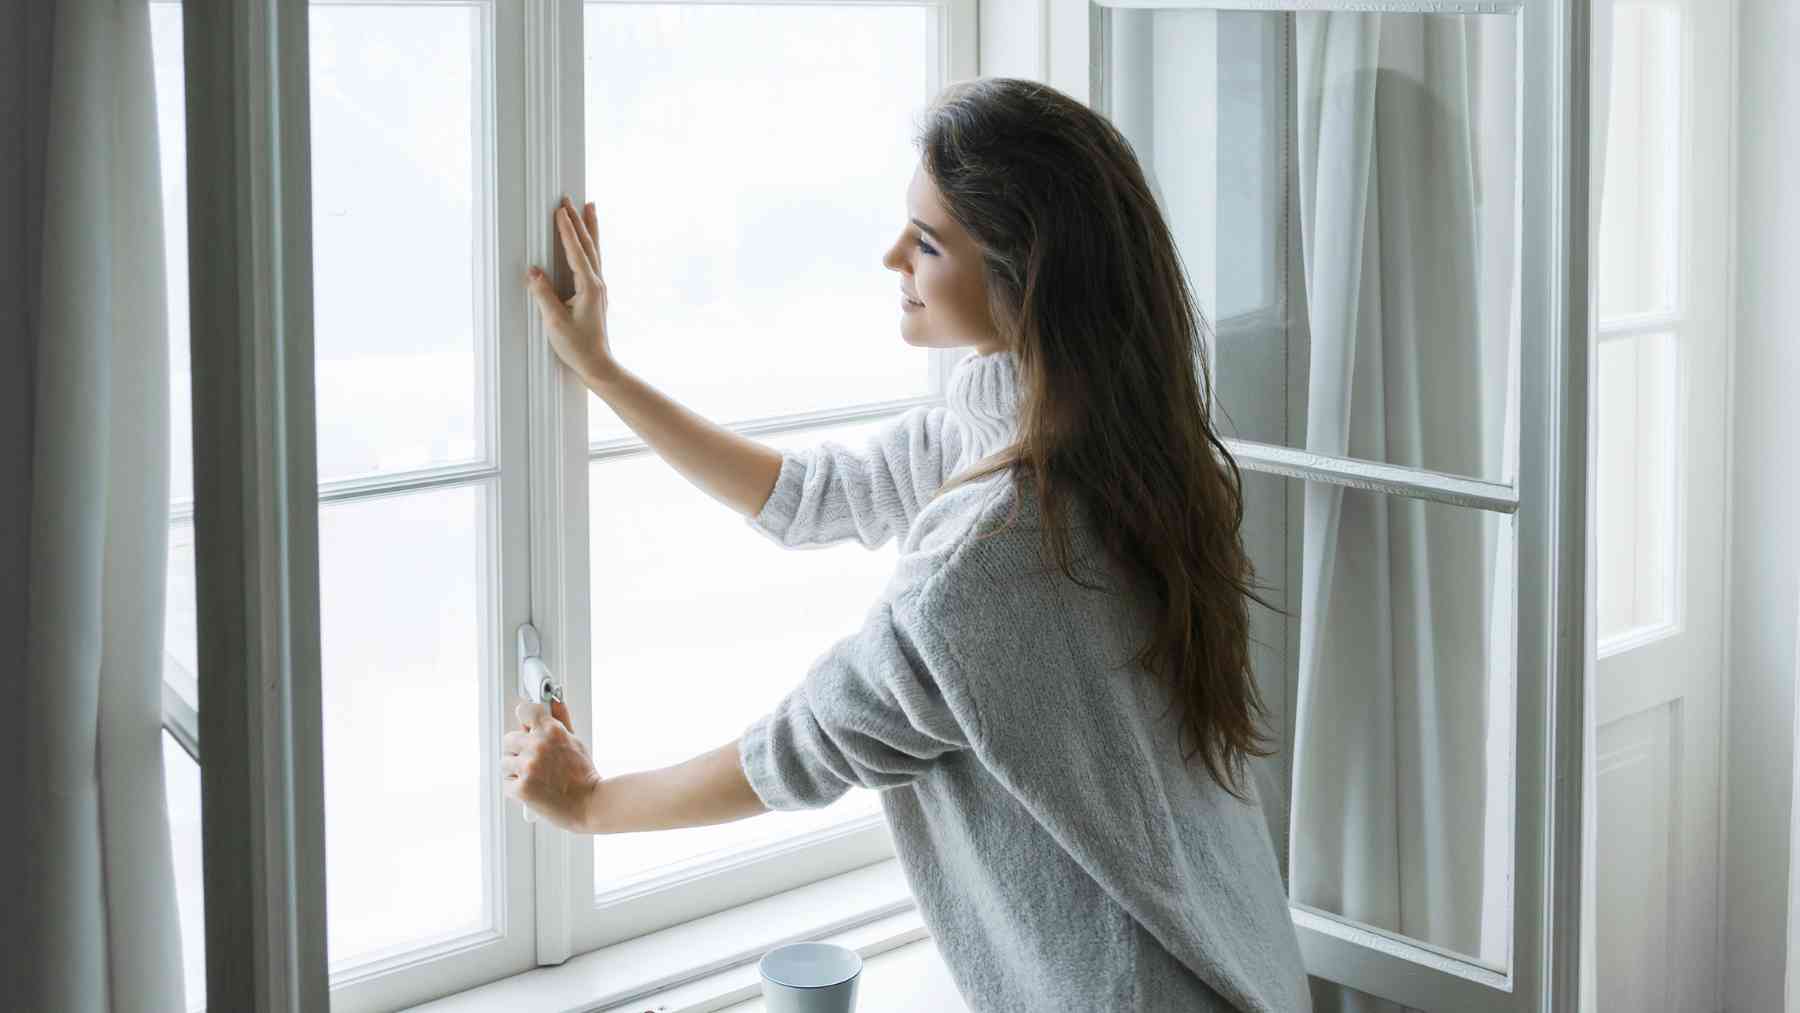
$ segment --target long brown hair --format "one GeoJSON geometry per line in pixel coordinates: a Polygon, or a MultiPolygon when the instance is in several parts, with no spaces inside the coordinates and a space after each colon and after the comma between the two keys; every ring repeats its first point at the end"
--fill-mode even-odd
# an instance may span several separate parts
{"type": "Polygon", "coordinates": [[[1154,635],[1134,660],[1172,686],[1184,704],[1183,733],[1191,732],[1207,771],[1225,790],[1247,801],[1238,787],[1245,757],[1273,755],[1257,724],[1266,714],[1250,664],[1248,601],[1275,608],[1256,594],[1254,572],[1239,535],[1243,504],[1239,467],[1213,429],[1200,313],[1169,228],[1130,144],[1108,119],[1051,86],[1022,78],[986,77],[951,84],[926,108],[915,143],[947,213],[966,229],[983,252],[988,302],[1002,345],[1016,354],[1019,377],[1016,442],[945,484],[938,493],[1001,471],[1031,478],[1045,522],[1043,539],[1064,575],[1090,589],[1070,568],[1069,499],[1088,508],[1101,545],[1159,606],[1154,635]]]}

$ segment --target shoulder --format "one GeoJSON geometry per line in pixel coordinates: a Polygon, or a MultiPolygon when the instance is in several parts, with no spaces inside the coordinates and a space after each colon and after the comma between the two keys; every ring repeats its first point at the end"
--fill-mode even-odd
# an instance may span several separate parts
{"type": "Polygon", "coordinates": [[[940,454],[948,450],[952,458],[961,447],[961,431],[953,412],[943,404],[920,404],[909,408],[877,430],[875,439],[879,442],[914,452],[922,451],[933,454],[940,454]]]}
{"type": "MultiPolygon", "coordinates": [[[[943,491],[926,506],[903,544],[890,589],[894,601],[906,600],[908,611],[963,631],[982,616],[1016,612],[1020,596],[1030,597],[1033,587],[1055,574],[1055,564],[1045,553],[1035,495],[1005,471],[943,491]]],[[[1081,555],[1089,541],[1077,530],[1073,549],[1081,555]]]]}

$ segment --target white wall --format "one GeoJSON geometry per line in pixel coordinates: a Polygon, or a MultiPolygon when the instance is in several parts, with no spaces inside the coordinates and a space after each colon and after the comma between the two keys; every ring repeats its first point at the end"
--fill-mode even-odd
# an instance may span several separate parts
{"type": "Polygon", "coordinates": [[[1724,987],[1725,1010],[1758,1013],[1783,1009],[1788,929],[1795,718],[1796,624],[1800,587],[1800,271],[1800,69],[1800,4],[1790,0],[1744,0],[1739,35],[1737,313],[1733,383],[1729,582],[1731,595],[1726,650],[1729,683],[1725,716],[1726,792],[1724,987]]]}

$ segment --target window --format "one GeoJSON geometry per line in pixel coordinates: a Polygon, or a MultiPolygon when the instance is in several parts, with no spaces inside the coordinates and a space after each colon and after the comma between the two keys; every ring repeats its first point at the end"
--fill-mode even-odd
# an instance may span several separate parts
{"type": "MultiPolygon", "coordinates": [[[[521,621],[527,608],[522,330],[517,319],[502,323],[496,188],[517,185],[522,155],[490,143],[498,105],[519,88],[496,73],[500,8],[486,3],[318,3],[309,8],[312,257],[328,950],[336,1003],[352,1009],[409,1002],[528,967],[532,958],[529,832],[501,807],[495,771],[502,725],[509,717],[505,624],[521,621]]],[[[168,624],[168,725],[191,731],[198,702],[187,304],[185,102],[181,5],[156,0],[152,12],[170,271],[173,462],[168,624]]],[[[181,898],[191,1006],[205,1004],[199,883],[183,877],[181,898]]],[[[176,793],[171,771],[171,798],[194,806],[193,815],[172,805],[178,869],[198,868],[198,790],[176,793]]],[[[176,770],[206,759],[191,733],[192,756],[176,770]]]]}
{"type": "Polygon", "coordinates": [[[190,1011],[205,1008],[204,906],[201,861],[197,659],[198,652],[195,584],[191,410],[187,299],[185,84],[183,78],[181,8],[177,2],[157,2],[149,4],[162,191],[170,360],[170,522],[165,600],[164,663],[164,764],[184,964],[185,993],[190,1011]]]}
{"type": "MultiPolygon", "coordinates": [[[[941,395],[942,377],[962,350],[921,352],[900,339],[892,309],[893,276],[878,262],[893,233],[917,153],[909,142],[918,110],[949,77],[936,57],[949,25],[944,9],[921,4],[681,5],[592,2],[582,5],[583,184],[578,190],[595,202],[609,296],[609,332],[623,364],[687,406],[781,448],[832,440],[855,446],[905,408],[941,395]]],[[[653,455],[600,399],[589,396],[587,438],[590,680],[573,691],[578,726],[591,727],[601,770],[624,771],[667,766],[732,739],[796,683],[826,644],[856,628],[896,562],[896,542],[872,553],[854,544],[795,554],[771,545],[653,455]]],[[[828,808],[662,833],[571,840],[570,897],[588,898],[570,913],[572,953],[710,912],[723,896],[750,900],[791,884],[769,870],[802,857],[816,876],[850,869],[891,853],[875,793],[856,788],[828,808]]]]}
{"type": "Polygon", "coordinates": [[[1286,615],[1253,609],[1258,684],[1281,723],[1285,749],[1257,774],[1310,972],[1339,986],[1422,1009],[1543,1009],[1536,947],[1551,898],[1542,871],[1521,859],[1545,834],[1541,766],[1530,747],[1561,664],[1543,651],[1546,526],[1565,505],[1548,489],[1545,367],[1564,342],[1543,271],[1558,241],[1550,223],[1548,114],[1552,3],[1059,0],[1053,7],[1051,83],[1086,99],[1119,127],[1144,163],[1209,324],[1215,418],[1245,473],[1245,539],[1260,580],[1286,615]]]}
{"type": "MultiPolygon", "coordinates": [[[[1553,0],[1338,0],[1153,3],[1066,1],[985,9],[978,64],[975,0],[909,3],[311,2],[304,62],[260,21],[186,24],[158,0],[158,66],[179,67],[181,35],[211,43],[201,66],[241,75],[253,113],[307,106],[310,210],[300,217],[276,177],[238,171],[258,198],[218,212],[267,257],[286,229],[310,229],[311,274],[271,272],[278,294],[305,293],[311,329],[283,316],[278,338],[310,346],[314,389],[287,405],[280,369],[249,359],[255,403],[316,434],[317,528],[316,603],[297,578],[290,630],[318,620],[326,917],[281,924],[302,978],[309,931],[327,938],[332,1008],[389,1010],[443,996],[886,858],[891,848],[870,794],[853,791],[830,808],[655,835],[571,838],[504,805],[494,767],[515,698],[514,632],[530,621],[604,774],[667,765],[731,739],[797,681],[824,646],[855,623],[891,568],[893,547],[780,554],[666,466],[553,358],[521,280],[558,248],[547,213],[562,193],[596,201],[616,354],[628,367],[701,414],[777,446],[846,442],[935,397],[962,350],[919,356],[894,333],[891,279],[880,265],[913,166],[912,117],[942,85],[978,73],[1038,76],[1112,116],[1145,160],[1213,329],[1216,405],[1247,476],[1252,552],[1290,617],[1261,617],[1259,675],[1285,724],[1287,757],[1258,771],[1314,975],[1413,1007],[1537,1011],[1564,997],[1551,975],[1577,838],[1551,821],[1581,742],[1550,716],[1581,692],[1562,623],[1582,571],[1564,544],[1584,448],[1564,412],[1583,403],[1585,374],[1568,375],[1564,204],[1577,180],[1558,111],[1573,55],[1553,0]],[[1392,868],[1427,867],[1417,882],[1325,875],[1371,839],[1392,868]],[[1323,778],[1332,771],[1394,771],[1384,797],[1323,778]],[[1322,721],[1336,692],[1367,722],[1322,721]],[[1341,806],[1354,789],[1386,811],[1341,806]]],[[[261,781],[302,800],[310,734],[300,719],[264,733],[299,759],[261,781]]],[[[220,820],[266,829],[310,863],[304,825],[273,823],[234,797],[220,820]]],[[[197,703],[179,657],[169,666],[172,735],[197,703]]],[[[179,140],[183,98],[159,86],[167,153],[179,140]]],[[[198,534],[252,554],[273,550],[235,529],[198,534]]],[[[255,115],[229,154],[251,162],[263,153],[255,115]]],[[[217,324],[195,328],[195,347],[241,347],[217,324]]],[[[276,440],[236,451],[241,468],[284,453],[276,440]]],[[[230,107],[244,89],[192,96],[192,109],[230,107]]],[[[291,28],[299,9],[266,0],[257,15],[291,28]]],[[[278,686],[307,690],[305,671],[270,676],[278,686]]]]}
{"type": "MultiPolygon", "coordinates": [[[[533,620],[602,772],[666,766],[731,739],[797,682],[825,645],[855,626],[893,567],[895,545],[783,554],[667,467],[605,405],[551,363],[521,281],[526,263],[552,263],[548,210],[563,191],[597,202],[613,300],[608,323],[621,361],[694,409],[778,447],[862,439],[902,411],[938,397],[958,351],[918,352],[897,335],[890,274],[881,266],[913,167],[912,117],[951,76],[952,32],[969,33],[971,8],[849,2],[831,5],[502,4],[318,2],[308,5],[311,230],[327,936],[333,1007],[374,1009],[417,1003],[891,856],[875,794],[858,789],[827,809],[668,833],[574,839],[523,818],[498,790],[498,736],[513,723],[516,628],[533,620]],[[548,22],[579,27],[572,56],[529,30],[548,22]],[[531,92],[525,68],[537,60],[558,68],[546,91],[531,92]]],[[[169,585],[169,726],[192,750],[170,773],[185,786],[204,757],[198,739],[188,336],[182,9],[156,0],[152,8],[169,245],[176,468],[169,585]]],[[[182,880],[192,1006],[205,1005],[199,883],[182,880]]],[[[199,867],[198,808],[173,819],[179,865],[199,867]]],[[[198,788],[170,798],[198,806],[198,788]]]]}
{"type": "Polygon", "coordinates": [[[1681,10],[1672,6],[1620,3],[1613,8],[1613,75],[1598,255],[1599,349],[1595,389],[1598,403],[1597,558],[1597,609],[1603,657],[1669,632],[1677,623],[1677,434],[1680,339],[1689,314],[1679,283],[1679,139],[1682,135],[1681,10]]]}

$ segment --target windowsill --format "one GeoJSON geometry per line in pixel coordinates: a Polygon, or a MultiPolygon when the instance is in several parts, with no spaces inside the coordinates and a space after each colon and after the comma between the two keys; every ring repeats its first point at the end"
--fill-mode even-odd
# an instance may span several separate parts
{"type": "Polygon", "coordinates": [[[411,1013],[471,1013],[501,1009],[544,1009],[588,1013],[698,1013],[729,1008],[747,1013],[762,1009],[759,959],[770,949],[795,941],[827,941],[856,950],[867,962],[857,1008],[874,1013],[890,1008],[962,1010],[962,1003],[923,924],[897,860],[893,858],[571,958],[561,965],[534,969],[411,1008],[411,1013]],[[869,959],[891,951],[893,956],[878,961],[869,959]]]}
{"type": "MultiPolygon", "coordinates": [[[[950,977],[932,938],[928,936],[872,956],[864,953],[865,961],[855,1000],[856,1013],[917,1013],[923,1009],[938,1013],[968,1013],[967,1005],[950,977]]],[[[695,1013],[716,1009],[723,1013],[766,1013],[767,1005],[760,993],[754,999],[724,1007],[709,1006],[671,1007],[669,1013],[695,1013]]],[[[642,1013],[636,1007],[617,1009],[608,1013],[642,1013]]]]}

